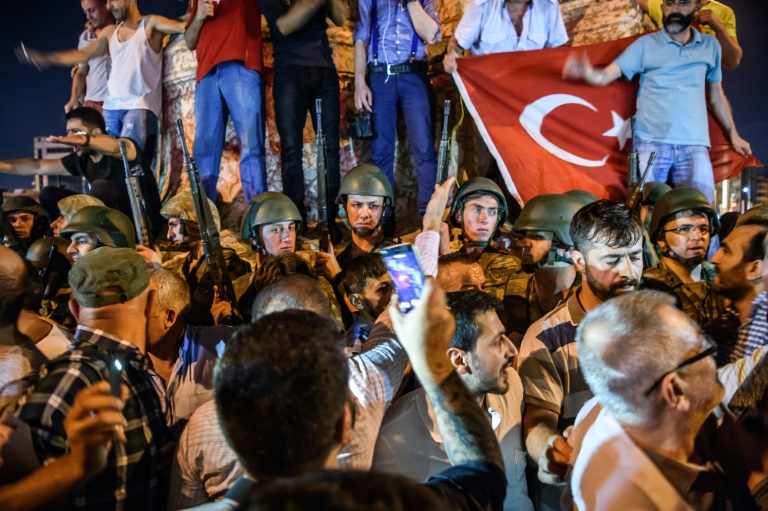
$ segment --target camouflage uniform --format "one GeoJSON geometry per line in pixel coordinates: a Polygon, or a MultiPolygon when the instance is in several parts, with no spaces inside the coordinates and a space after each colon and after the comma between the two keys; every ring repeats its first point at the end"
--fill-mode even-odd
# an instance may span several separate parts
{"type": "Polygon", "coordinates": [[[679,308],[687,314],[693,321],[702,326],[719,317],[725,309],[725,304],[722,298],[713,291],[711,287],[712,280],[716,273],[712,264],[707,262],[702,263],[701,281],[686,285],[667,265],[663,258],[657,266],[645,270],[642,277],[640,288],[657,290],[665,292],[675,297],[679,308]]]}

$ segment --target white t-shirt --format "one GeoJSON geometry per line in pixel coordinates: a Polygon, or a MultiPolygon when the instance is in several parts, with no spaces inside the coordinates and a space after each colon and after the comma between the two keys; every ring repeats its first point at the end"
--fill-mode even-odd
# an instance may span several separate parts
{"type": "MultiPolygon", "coordinates": [[[[104,55],[92,58],[86,63],[80,64],[80,66],[89,66],[89,70],[86,78],[86,91],[84,99],[87,101],[100,102],[104,102],[107,94],[107,84],[111,69],[111,58],[108,53],[104,55]]],[[[95,35],[89,28],[81,34],[78,44],[78,49],[82,49],[88,45],[96,39],[95,35]]]]}

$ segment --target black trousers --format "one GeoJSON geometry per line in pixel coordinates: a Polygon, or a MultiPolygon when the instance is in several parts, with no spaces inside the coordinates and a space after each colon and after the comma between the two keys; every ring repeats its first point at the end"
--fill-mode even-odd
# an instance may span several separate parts
{"type": "Polygon", "coordinates": [[[281,145],[281,164],[283,191],[297,206],[302,216],[306,220],[304,177],[302,164],[303,146],[303,131],[308,110],[311,114],[313,126],[316,130],[316,118],[315,99],[322,99],[322,128],[325,135],[327,152],[327,203],[331,224],[336,217],[335,199],[339,189],[340,181],[339,133],[340,117],[340,98],[338,76],[334,68],[301,66],[275,67],[273,96],[275,108],[276,123],[281,145]]]}

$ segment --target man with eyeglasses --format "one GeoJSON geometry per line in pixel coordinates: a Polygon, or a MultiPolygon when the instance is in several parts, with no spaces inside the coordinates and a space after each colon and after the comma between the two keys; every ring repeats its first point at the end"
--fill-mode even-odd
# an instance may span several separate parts
{"type": "Polygon", "coordinates": [[[750,509],[756,505],[761,509],[768,507],[768,470],[765,459],[765,444],[748,434],[744,428],[726,418],[727,428],[717,432],[712,413],[724,397],[724,389],[717,376],[714,358],[715,346],[688,317],[677,309],[669,296],[658,292],[640,291],[618,297],[594,309],[579,326],[576,337],[582,373],[602,408],[595,408],[596,418],[584,435],[570,476],[574,509],[619,509],[629,504],[635,509],[750,509]],[[728,440],[728,448],[715,450],[715,440],[728,440]]]}
{"type": "Polygon", "coordinates": [[[720,225],[717,215],[701,192],[690,188],[677,188],[665,193],[656,204],[651,221],[649,234],[660,256],[659,264],[646,270],[643,274],[641,288],[662,291],[674,296],[678,306],[698,324],[703,326],[719,316],[725,308],[723,300],[713,289],[711,285],[716,273],[713,265],[705,261],[711,237],[718,232],[720,225]]]}
{"type": "Polygon", "coordinates": [[[657,152],[648,181],[670,182],[675,187],[687,187],[699,189],[711,204],[715,198],[714,177],[709,152],[710,143],[707,108],[708,104],[736,152],[745,157],[751,155],[751,147],[737,132],[729,105],[722,88],[721,57],[722,49],[716,38],[699,32],[690,26],[701,5],[701,0],[668,0],[662,5],[663,29],[640,37],[609,65],[600,69],[593,68],[586,53],[570,55],[563,70],[564,78],[581,79],[593,85],[604,86],[622,77],[630,80],[637,75],[641,76],[636,107],[637,130],[635,142],[641,161],[646,161],[651,152],[657,152]]]}
{"type": "MultiPolygon", "coordinates": [[[[124,141],[130,167],[141,166],[143,172],[138,181],[152,228],[156,233],[164,223],[160,213],[161,205],[158,188],[154,175],[138,144],[134,140],[127,138],[116,139],[107,135],[104,119],[98,111],[89,107],[80,107],[72,110],[65,115],[67,135],[60,137],[49,137],[50,141],[72,146],[73,152],[59,159],[49,159],[29,158],[0,161],[0,172],[17,175],[79,176],[88,181],[90,189],[88,193],[102,201],[104,205],[119,210],[131,218],[132,214],[124,166],[119,148],[119,141],[124,141]]],[[[56,186],[45,186],[40,193],[40,201],[49,219],[57,219],[61,213],[57,205],[58,201],[77,192],[56,186]]]]}

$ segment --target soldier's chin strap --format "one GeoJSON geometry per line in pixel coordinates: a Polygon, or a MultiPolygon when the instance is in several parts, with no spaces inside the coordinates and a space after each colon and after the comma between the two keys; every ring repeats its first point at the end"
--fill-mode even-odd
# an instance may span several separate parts
{"type": "Polygon", "coordinates": [[[553,241],[553,246],[549,250],[546,258],[542,258],[539,262],[534,264],[539,268],[543,268],[547,266],[552,266],[556,263],[566,263],[572,266],[574,263],[572,259],[561,254],[565,253],[566,249],[555,246],[555,244],[553,241]]]}
{"type": "Polygon", "coordinates": [[[664,257],[667,257],[674,260],[679,262],[692,269],[695,268],[703,263],[705,259],[705,255],[701,255],[689,258],[684,258],[680,256],[668,248],[664,250],[659,247],[659,249],[664,257]]]}

